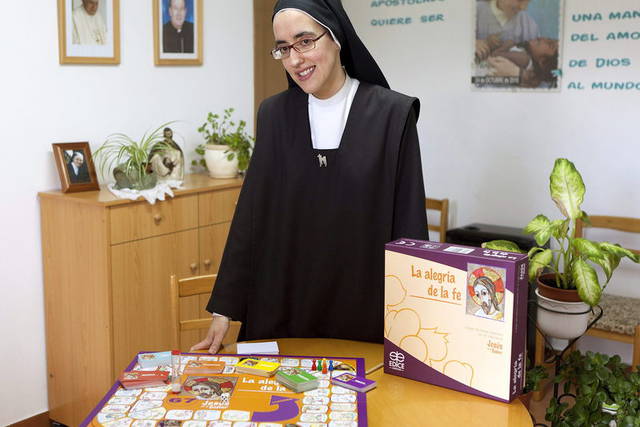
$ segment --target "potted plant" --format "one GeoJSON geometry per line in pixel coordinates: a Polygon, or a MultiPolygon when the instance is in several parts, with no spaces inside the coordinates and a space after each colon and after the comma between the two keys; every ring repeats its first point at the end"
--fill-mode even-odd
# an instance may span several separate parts
{"type": "Polygon", "coordinates": [[[145,133],[140,140],[136,140],[122,133],[116,133],[108,136],[104,143],[99,147],[95,154],[99,162],[100,171],[104,177],[112,169],[115,180],[114,188],[119,189],[129,188],[127,189],[142,190],[152,188],[156,185],[157,175],[150,169],[149,156],[152,150],[160,150],[173,148],[165,143],[163,129],[170,123],[166,123],[149,133],[145,133]]]}
{"type": "Polygon", "coordinates": [[[576,350],[570,354],[563,361],[554,380],[555,383],[562,384],[564,394],[561,399],[551,399],[545,418],[556,426],[568,427],[579,426],[607,426],[611,425],[624,426],[640,426],[640,374],[637,370],[632,372],[627,364],[622,363],[620,357],[616,355],[611,357],[604,354],[588,352],[583,354],[576,350]],[[570,397],[576,400],[570,406],[570,397]],[[615,424],[610,423],[615,420],[615,424]]]}
{"type": "MultiPolygon", "coordinates": [[[[533,234],[538,245],[529,251],[529,279],[537,281],[536,294],[538,298],[538,325],[546,335],[558,338],[571,339],[583,334],[588,323],[590,307],[597,305],[603,291],[622,258],[626,257],[637,263],[640,262],[640,256],[618,245],[607,242],[597,242],[583,238],[575,238],[575,227],[578,220],[588,223],[588,216],[581,208],[585,192],[585,186],[580,174],[571,161],[561,158],[556,160],[550,176],[550,195],[564,217],[553,221],[543,215],[537,215],[524,229],[525,233],[533,234]],[[594,266],[598,266],[604,274],[604,281],[599,278],[594,266]],[[555,248],[543,248],[552,238],[556,244],[555,248]],[[564,317],[560,312],[569,314],[564,317]]],[[[501,240],[484,243],[483,247],[502,250],[522,252],[515,243],[501,240]]]]}
{"type": "Polygon", "coordinates": [[[246,131],[246,124],[245,120],[240,120],[237,125],[231,119],[234,108],[224,109],[223,117],[217,114],[208,113],[206,122],[197,129],[204,137],[205,143],[197,146],[195,152],[202,157],[199,161],[193,160],[192,164],[206,166],[212,178],[234,178],[239,172],[247,169],[252,152],[254,139],[246,131]]]}

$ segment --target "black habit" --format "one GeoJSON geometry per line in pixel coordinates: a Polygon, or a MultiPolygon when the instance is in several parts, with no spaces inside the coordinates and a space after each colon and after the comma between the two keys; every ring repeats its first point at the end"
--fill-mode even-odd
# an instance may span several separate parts
{"type": "Polygon", "coordinates": [[[361,81],[352,104],[339,148],[332,150],[315,150],[312,145],[308,113],[308,95],[294,85],[287,90],[264,101],[258,111],[256,146],[238,202],[215,286],[207,309],[243,322],[242,339],[292,337],[328,337],[381,342],[383,337],[384,295],[384,243],[400,237],[427,239],[424,189],[416,122],[419,110],[418,100],[379,86],[361,81]],[[326,157],[326,166],[320,167],[320,156],[326,157]]]}
{"type": "Polygon", "coordinates": [[[177,31],[170,21],[163,25],[163,53],[194,53],[194,26],[192,22],[184,21],[180,32],[177,31]]]}

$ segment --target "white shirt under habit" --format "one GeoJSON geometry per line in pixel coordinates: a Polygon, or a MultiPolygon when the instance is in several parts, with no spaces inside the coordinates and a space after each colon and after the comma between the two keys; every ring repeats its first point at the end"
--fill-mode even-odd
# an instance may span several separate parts
{"type": "Polygon", "coordinates": [[[311,94],[308,95],[308,108],[312,142],[314,149],[335,149],[339,147],[350,109],[359,84],[358,80],[350,77],[345,73],[346,78],[343,87],[334,95],[327,99],[321,99],[317,98],[311,94]]]}

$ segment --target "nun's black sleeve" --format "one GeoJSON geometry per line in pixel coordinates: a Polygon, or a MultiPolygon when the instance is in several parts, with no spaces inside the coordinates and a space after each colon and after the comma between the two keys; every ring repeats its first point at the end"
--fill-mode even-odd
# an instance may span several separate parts
{"type": "Polygon", "coordinates": [[[257,117],[256,144],[239,197],[223,254],[216,282],[207,306],[207,311],[227,316],[235,320],[245,321],[247,301],[254,279],[252,272],[255,253],[255,241],[254,236],[255,230],[255,195],[260,189],[261,176],[266,172],[264,166],[264,151],[260,145],[261,126],[263,114],[261,105],[257,117]]]}
{"type": "Polygon", "coordinates": [[[424,240],[428,240],[428,231],[426,227],[425,193],[417,128],[417,120],[415,111],[412,107],[406,120],[399,152],[394,203],[395,205],[392,232],[392,240],[404,237],[424,240]]]}

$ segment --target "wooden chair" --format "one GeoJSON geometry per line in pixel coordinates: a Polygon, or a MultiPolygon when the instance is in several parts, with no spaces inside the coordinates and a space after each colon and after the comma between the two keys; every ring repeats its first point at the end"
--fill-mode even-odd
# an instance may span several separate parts
{"type": "Polygon", "coordinates": [[[437,231],[439,234],[439,242],[445,242],[446,236],[446,232],[448,228],[449,200],[447,199],[439,199],[425,198],[425,208],[428,210],[436,210],[440,212],[439,224],[437,225],[429,223],[428,228],[429,231],[437,231]]]}
{"type": "MultiPolygon", "coordinates": [[[[603,317],[585,334],[592,336],[631,344],[633,349],[632,367],[640,366],[640,299],[613,295],[604,293],[601,298],[600,305],[603,309],[603,317]]],[[[576,226],[576,237],[583,237],[585,228],[591,227],[596,228],[610,229],[628,232],[640,233],[640,219],[623,217],[603,216],[589,216],[591,226],[578,219],[576,226]]],[[[536,330],[535,365],[543,365],[545,347],[543,337],[536,330]]],[[[533,394],[533,400],[541,400],[544,390],[533,394]]],[[[629,249],[635,253],[640,253],[637,249],[629,249]]]]}
{"type": "MultiPolygon", "coordinates": [[[[196,295],[210,295],[216,280],[217,274],[197,276],[179,279],[173,274],[170,279],[170,309],[172,320],[171,324],[173,328],[172,337],[173,349],[182,349],[181,332],[191,330],[208,329],[212,319],[210,315],[208,317],[186,320],[181,320],[180,299],[196,295]]],[[[227,332],[222,342],[222,346],[228,345],[236,342],[239,334],[242,322],[237,321],[231,321],[227,332]]]]}

